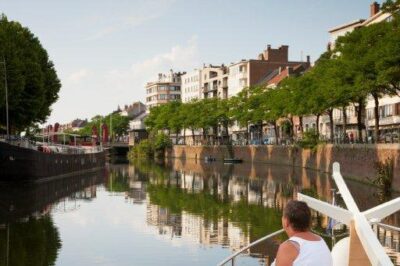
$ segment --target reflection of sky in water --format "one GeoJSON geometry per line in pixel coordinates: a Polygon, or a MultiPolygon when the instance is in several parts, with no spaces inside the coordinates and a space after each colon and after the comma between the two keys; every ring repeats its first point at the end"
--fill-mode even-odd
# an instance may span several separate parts
{"type": "Polygon", "coordinates": [[[98,187],[97,198],[89,203],[81,202],[79,211],[53,214],[54,222],[59,231],[62,242],[62,247],[55,265],[187,265],[188,261],[192,265],[212,265],[231,253],[229,250],[218,246],[207,247],[183,238],[171,238],[171,235],[159,235],[157,227],[147,225],[146,204],[137,205],[126,201],[123,193],[118,196],[110,196],[111,192],[106,192],[103,187],[98,187]]]}

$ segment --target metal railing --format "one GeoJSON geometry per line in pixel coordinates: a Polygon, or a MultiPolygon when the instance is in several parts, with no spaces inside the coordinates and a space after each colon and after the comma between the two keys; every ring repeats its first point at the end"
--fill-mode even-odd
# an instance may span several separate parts
{"type": "Polygon", "coordinates": [[[19,138],[21,139],[4,140],[6,143],[23,148],[35,150],[39,150],[39,147],[44,147],[49,148],[49,152],[55,153],[66,154],[84,154],[97,153],[102,151],[104,149],[100,146],[73,146],[60,144],[56,143],[38,142],[34,141],[24,138],[19,138]]]}
{"type": "Polygon", "coordinates": [[[373,222],[372,225],[376,225],[378,229],[381,228],[385,229],[386,230],[400,232],[400,227],[398,227],[382,223],[378,222],[373,222]]]}
{"type": "Polygon", "coordinates": [[[251,243],[245,247],[234,253],[230,256],[228,257],[218,264],[218,266],[222,266],[228,263],[229,262],[231,262],[231,265],[234,266],[236,257],[243,253],[243,252],[260,243],[267,240],[284,232],[284,231],[285,230],[281,229],[277,231],[259,239],[251,243]]]}

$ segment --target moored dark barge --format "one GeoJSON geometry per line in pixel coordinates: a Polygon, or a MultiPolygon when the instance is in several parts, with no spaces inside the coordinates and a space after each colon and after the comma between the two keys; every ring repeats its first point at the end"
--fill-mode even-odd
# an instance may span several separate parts
{"type": "Polygon", "coordinates": [[[56,147],[56,151],[49,149],[33,148],[28,145],[9,143],[0,141],[0,180],[36,180],[72,174],[102,167],[105,165],[105,152],[99,147],[84,149],[73,148],[69,149],[56,147]]]}

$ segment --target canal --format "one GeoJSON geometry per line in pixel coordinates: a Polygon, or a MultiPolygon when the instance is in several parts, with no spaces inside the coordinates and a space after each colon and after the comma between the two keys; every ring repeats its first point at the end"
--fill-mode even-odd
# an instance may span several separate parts
{"type": "MultiPolygon", "coordinates": [[[[280,228],[282,210],[286,203],[300,192],[331,203],[336,188],[329,175],[315,171],[300,168],[261,164],[225,165],[217,162],[209,163],[176,160],[161,164],[147,161],[139,161],[132,164],[111,164],[105,169],[72,177],[39,183],[0,183],[0,265],[194,265],[214,265],[233,252],[261,237],[280,228]]],[[[268,265],[273,260],[279,244],[286,239],[281,235],[253,248],[240,258],[237,265],[268,265]]],[[[376,188],[347,179],[348,185],[361,210],[367,209],[398,195],[384,195],[376,188]]],[[[313,213],[313,230],[321,234],[330,245],[345,234],[344,228],[336,230],[332,237],[328,229],[329,219],[317,213],[313,213]]],[[[399,235],[381,231],[379,238],[386,246],[394,261],[399,265],[399,235]]],[[[384,222],[400,226],[400,214],[396,213],[384,222]]],[[[340,195],[335,195],[336,201],[341,205],[340,195]]]]}

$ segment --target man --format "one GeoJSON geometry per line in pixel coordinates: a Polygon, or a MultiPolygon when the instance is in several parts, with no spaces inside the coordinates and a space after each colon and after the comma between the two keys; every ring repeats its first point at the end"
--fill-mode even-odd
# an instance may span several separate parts
{"type": "Polygon", "coordinates": [[[292,200],[287,204],[284,210],[282,220],[282,225],[289,238],[288,240],[281,244],[278,250],[276,259],[272,265],[277,266],[332,266],[332,260],[330,251],[325,242],[322,238],[310,232],[311,218],[311,213],[309,208],[305,202],[292,200]]]}

